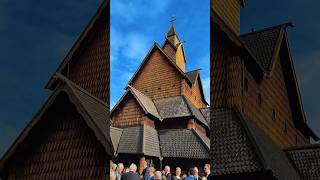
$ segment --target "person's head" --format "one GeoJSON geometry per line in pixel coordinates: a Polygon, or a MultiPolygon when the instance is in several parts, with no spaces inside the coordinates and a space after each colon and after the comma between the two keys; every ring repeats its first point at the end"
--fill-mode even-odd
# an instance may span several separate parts
{"type": "Polygon", "coordinates": [[[132,172],[136,173],[137,169],[137,166],[133,163],[132,163],[129,168],[131,172],[132,172]]]}
{"type": "Polygon", "coordinates": [[[193,168],[189,168],[188,173],[187,171],[188,175],[189,176],[190,176],[194,174],[194,169],[193,168]]]}
{"type": "Polygon", "coordinates": [[[160,171],[156,171],[154,174],[154,180],[161,180],[161,177],[162,175],[160,171]]]}
{"type": "Polygon", "coordinates": [[[210,174],[210,168],[211,168],[210,164],[205,164],[204,169],[204,171],[206,175],[210,174]]]}
{"type": "Polygon", "coordinates": [[[198,169],[199,168],[195,167],[193,169],[193,174],[194,176],[198,176],[198,169]]]}
{"type": "Polygon", "coordinates": [[[180,167],[176,167],[176,173],[175,171],[176,175],[176,176],[180,176],[181,174],[181,168],[180,167]]]}
{"type": "Polygon", "coordinates": [[[170,166],[166,165],[164,169],[165,173],[170,173],[170,166]]]}
{"type": "Polygon", "coordinates": [[[120,173],[122,173],[124,169],[124,164],[123,163],[119,163],[117,167],[117,171],[120,173]]]}
{"type": "Polygon", "coordinates": [[[130,170],[127,166],[124,170],[124,173],[128,173],[130,170]]]}
{"type": "Polygon", "coordinates": [[[111,166],[111,170],[114,171],[116,171],[117,165],[118,164],[113,163],[111,166]]]}
{"type": "Polygon", "coordinates": [[[148,173],[149,176],[154,176],[155,170],[155,168],[154,167],[150,167],[148,173]]]}

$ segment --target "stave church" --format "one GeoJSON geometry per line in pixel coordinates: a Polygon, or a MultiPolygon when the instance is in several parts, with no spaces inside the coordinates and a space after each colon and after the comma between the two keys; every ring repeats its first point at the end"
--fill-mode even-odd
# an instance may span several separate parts
{"type": "Polygon", "coordinates": [[[320,144],[310,142],[320,140],[308,125],[302,103],[296,75],[294,68],[294,58],[290,50],[287,30],[294,25],[289,22],[264,28],[240,35],[240,13],[245,4],[245,0],[212,0],[210,12],[211,29],[211,62],[210,66],[211,88],[211,121],[210,125],[211,159],[212,171],[215,179],[277,179],[281,180],[310,179],[320,179],[320,144]]]}
{"type": "Polygon", "coordinates": [[[164,43],[160,46],[156,41],[152,46],[140,65],[128,83],[123,95],[111,111],[110,117],[112,122],[110,133],[115,152],[115,162],[121,162],[128,166],[132,163],[139,164],[139,159],[143,157],[158,170],[167,165],[174,167],[180,166],[184,171],[188,168],[195,166],[201,168],[210,160],[209,119],[210,110],[205,98],[199,69],[190,71],[185,71],[187,60],[183,44],[180,40],[175,28],[172,23],[166,35],[164,43]]]}

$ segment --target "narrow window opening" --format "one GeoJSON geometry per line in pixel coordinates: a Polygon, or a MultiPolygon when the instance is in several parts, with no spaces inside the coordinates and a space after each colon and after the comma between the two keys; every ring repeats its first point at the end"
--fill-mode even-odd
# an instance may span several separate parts
{"type": "Polygon", "coordinates": [[[274,108],[272,111],[272,120],[275,121],[276,119],[276,112],[274,108]]]}

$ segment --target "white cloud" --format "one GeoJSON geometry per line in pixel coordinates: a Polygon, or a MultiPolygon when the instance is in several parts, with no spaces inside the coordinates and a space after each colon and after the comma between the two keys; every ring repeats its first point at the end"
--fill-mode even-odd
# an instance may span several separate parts
{"type": "Polygon", "coordinates": [[[206,77],[202,79],[202,83],[205,96],[207,102],[210,103],[210,77],[206,77]]]}

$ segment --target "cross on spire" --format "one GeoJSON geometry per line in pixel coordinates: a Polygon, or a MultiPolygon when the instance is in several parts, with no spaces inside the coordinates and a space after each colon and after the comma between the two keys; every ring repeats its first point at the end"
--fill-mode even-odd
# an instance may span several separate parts
{"type": "Polygon", "coordinates": [[[175,16],[171,16],[171,18],[170,22],[173,24],[176,19],[175,16]]]}

